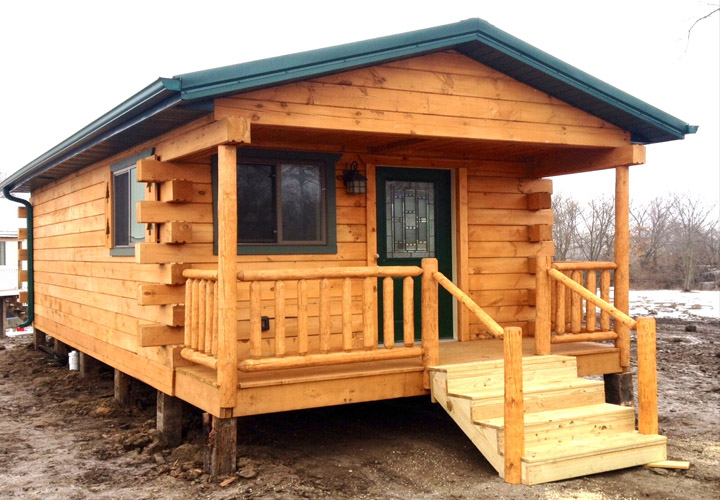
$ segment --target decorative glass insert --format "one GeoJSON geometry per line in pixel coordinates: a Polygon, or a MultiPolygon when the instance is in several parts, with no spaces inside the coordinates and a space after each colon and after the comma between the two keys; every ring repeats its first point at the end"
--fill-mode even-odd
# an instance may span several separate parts
{"type": "Polygon", "coordinates": [[[387,229],[386,252],[388,258],[428,258],[435,257],[435,202],[434,183],[428,182],[386,181],[385,187],[386,199],[386,225],[387,229]]]}

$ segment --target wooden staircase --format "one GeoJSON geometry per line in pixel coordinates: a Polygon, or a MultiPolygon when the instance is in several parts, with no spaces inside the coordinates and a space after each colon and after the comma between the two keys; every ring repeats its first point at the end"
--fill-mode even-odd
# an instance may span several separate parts
{"type": "MultiPolygon", "coordinates": [[[[666,436],[639,434],[635,429],[635,409],[605,403],[604,383],[577,377],[576,358],[563,356],[536,356],[523,359],[525,452],[522,458],[522,483],[530,485],[559,480],[666,460],[666,436]]],[[[432,396],[448,413],[500,474],[504,478],[504,369],[502,360],[439,366],[430,369],[432,396]]]]}

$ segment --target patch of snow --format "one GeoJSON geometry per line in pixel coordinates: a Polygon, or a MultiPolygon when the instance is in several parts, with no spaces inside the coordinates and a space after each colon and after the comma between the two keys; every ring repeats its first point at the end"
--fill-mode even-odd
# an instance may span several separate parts
{"type": "Polygon", "coordinates": [[[676,290],[630,290],[630,313],[631,317],[646,316],[653,316],[659,318],[692,319],[699,318],[720,319],[720,291],[698,291],[684,292],[676,290]]]}
{"type": "Polygon", "coordinates": [[[32,326],[28,326],[30,327],[26,327],[23,329],[16,329],[12,328],[6,330],[6,335],[9,337],[13,337],[17,336],[33,334],[34,330],[32,326]]]}

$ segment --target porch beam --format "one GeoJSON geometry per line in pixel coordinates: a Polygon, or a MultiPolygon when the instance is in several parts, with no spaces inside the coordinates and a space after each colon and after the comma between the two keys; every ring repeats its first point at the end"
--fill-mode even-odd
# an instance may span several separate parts
{"type": "Polygon", "coordinates": [[[223,118],[193,130],[159,143],[155,149],[155,155],[163,162],[171,161],[199,153],[210,151],[221,145],[230,144],[250,143],[250,127],[246,119],[242,117],[232,116],[223,118]]]}
{"type": "Polygon", "coordinates": [[[237,147],[230,145],[220,145],[218,149],[218,232],[218,349],[217,378],[220,389],[219,399],[221,408],[233,408],[236,403],[237,395],[238,365],[236,319],[237,287],[237,147]]]}
{"type": "Polygon", "coordinates": [[[624,166],[645,164],[645,146],[639,145],[630,145],[600,150],[578,150],[552,153],[539,159],[528,167],[529,177],[538,178],[575,173],[609,169],[624,166]]]}

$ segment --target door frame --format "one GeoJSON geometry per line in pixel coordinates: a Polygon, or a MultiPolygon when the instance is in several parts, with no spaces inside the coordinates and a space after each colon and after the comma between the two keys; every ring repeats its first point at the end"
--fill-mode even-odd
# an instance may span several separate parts
{"type": "MultiPolygon", "coordinates": [[[[457,273],[461,265],[458,261],[459,255],[457,249],[457,213],[457,184],[458,180],[455,169],[441,168],[433,168],[421,166],[399,166],[388,163],[372,166],[372,182],[368,182],[368,193],[372,188],[375,203],[372,209],[368,205],[368,215],[372,210],[375,228],[368,227],[368,236],[372,233],[376,252],[375,259],[377,265],[380,258],[381,246],[385,244],[381,239],[380,230],[381,221],[385,215],[380,213],[380,206],[384,204],[384,200],[380,200],[379,196],[385,190],[381,184],[385,177],[379,179],[378,168],[391,173],[395,171],[400,174],[402,170],[422,172],[444,172],[448,174],[448,180],[446,197],[449,208],[446,221],[449,222],[449,248],[447,248],[447,257],[450,261],[446,266],[445,270],[440,269],[448,278],[454,281],[457,273]]],[[[446,328],[451,330],[451,336],[442,337],[440,341],[458,341],[460,330],[457,302],[450,294],[440,287],[440,293],[449,296],[449,303],[445,306],[451,318],[446,328]]]]}

